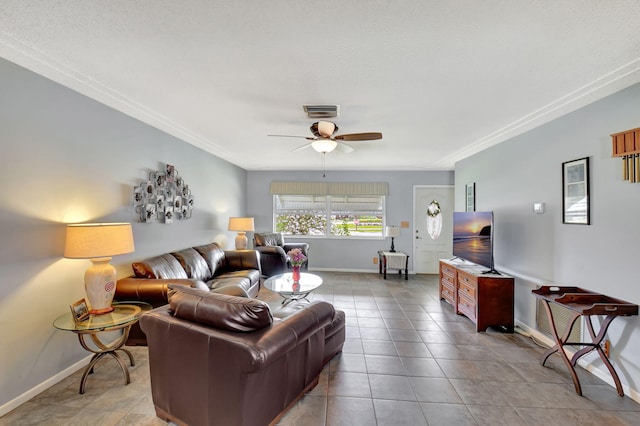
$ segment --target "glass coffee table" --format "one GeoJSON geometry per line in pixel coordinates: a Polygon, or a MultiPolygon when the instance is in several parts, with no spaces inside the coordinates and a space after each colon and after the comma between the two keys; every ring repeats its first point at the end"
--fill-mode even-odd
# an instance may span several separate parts
{"type": "Polygon", "coordinates": [[[131,326],[137,322],[142,314],[152,309],[152,305],[142,302],[133,301],[133,302],[112,303],[114,310],[108,313],[97,315],[92,315],[87,319],[79,323],[75,322],[70,312],[58,317],[53,323],[55,328],[76,333],[81,344],[84,349],[94,354],[84,372],[80,384],[79,393],[84,395],[87,376],[91,374],[96,363],[106,355],[112,356],[119,364],[123,372],[126,385],[130,383],[130,375],[125,361],[117,351],[122,351],[127,355],[131,366],[136,365],[132,353],[123,347],[128,337],[131,326]],[[106,343],[101,340],[99,334],[103,332],[118,331],[122,332],[120,336],[113,341],[106,343]],[[90,344],[84,339],[88,336],[93,344],[90,344]]]}
{"type": "Polygon", "coordinates": [[[264,286],[269,290],[276,292],[283,298],[282,304],[286,305],[293,301],[301,300],[303,299],[308,301],[307,296],[313,291],[322,285],[323,281],[321,277],[314,274],[302,272],[298,283],[294,283],[291,272],[288,272],[270,277],[264,282],[264,286]]]}

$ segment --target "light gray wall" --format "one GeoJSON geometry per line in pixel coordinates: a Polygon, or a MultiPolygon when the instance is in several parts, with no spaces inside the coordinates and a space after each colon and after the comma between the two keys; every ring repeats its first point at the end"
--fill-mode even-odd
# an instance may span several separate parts
{"type": "MultiPolygon", "coordinates": [[[[322,178],[321,171],[249,171],[247,178],[248,214],[255,217],[255,231],[267,231],[272,229],[273,220],[272,207],[272,197],[270,193],[270,182],[275,181],[282,181],[389,182],[389,194],[386,200],[387,224],[399,226],[401,221],[409,221],[410,228],[401,230],[401,236],[395,239],[395,249],[412,253],[413,189],[414,185],[453,185],[453,171],[395,172],[361,171],[356,172],[346,171],[327,171],[327,178],[322,178]]],[[[311,253],[309,257],[310,268],[361,271],[377,271],[378,266],[372,263],[379,250],[387,250],[390,246],[390,239],[369,240],[312,238],[299,238],[310,244],[311,253]]],[[[296,240],[292,236],[286,240],[296,240]]]]}
{"type": "Polygon", "coordinates": [[[69,310],[69,304],[84,297],[83,275],[90,262],[62,258],[66,222],[117,221],[133,222],[136,253],[115,257],[113,261],[120,277],[131,274],[130,261],[196,244],[217,241],[229,248],[233,246],[233,233],[226,232],[228,216],[245,215],[246,171],[168,135],[8,62],[0,60],[0,174],[4,189],[0,202],[0,346],[0,413],[23,395],[55,379],[56,375],[88,355],[80,346],[76,336],[70,332],[57,331],[52,325],[54,319],[69,310]],[[192,219],[165,225],[136,223],[132,200],[133,187],[166,163],[174,165],[190,186],[195,197],[195,208],[192,219]]]}
{"type": "MultiPolygon", "coordinates": [[[[640,304],[640,288],[637,271],[640,235],[637,216],[640,209],[640,184],[631,184],[622,180],[621,159],[612,157],[611,134],[640,126],[640,85],[636,85],[457,163],[455,168],[456,210],[464,210],[464,185],[475,181],[477,210],[493,210],[495,214],[495,259],[497,266],[516,277],[516,319],[531,327],[535,324],[535,299],[530,290],[543,283],[577,286],[640,304]],[[562,163],[589,156],[591,176],[591,225],[562,225],[562,163]],[[541,215],[533,213],[532,202],[544,202],[547,210],[541,215]]],[[[612,344],[612,357],[622,381],[638,392],[640,387],[640,320],[636,317],[614,319],[609,334],[612,344]]],[[[598,360],[595,365],[604,371],[603,365],[598,360]]]]}

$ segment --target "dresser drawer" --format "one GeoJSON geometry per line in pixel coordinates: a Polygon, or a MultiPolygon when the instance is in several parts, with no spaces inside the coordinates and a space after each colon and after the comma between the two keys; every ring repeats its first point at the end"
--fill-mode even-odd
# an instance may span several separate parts
{"type": "Polygon", "coordinates": [[[454,287],[450,283],[443,279],[441,282],[441,292],[440,297],[443,298],[447,301],[453,306],[455,305],[455,291],[454,287]]]}
{"type": "Polygon", "coordinates": [[[444,286],[445,284],[449,286],[453,289],[455,288],[455,276],[443,275],[445,274],[441,275],[441,281],[444,286]]]}
{"type": "Polygon", "coordinates": [[[455,280],[456,273],[456,269],[453,267],[449,265],[442,263],[441,264],[441,271],[443,276],[445,275],[450,277],[455,280]]]}
{"type": "Polygon", "coordinates": [[[469,286],[473,288],[477,288],[477,276],[468,273],[463,271],[459,271],[458,274],[458,279],[459,285],[463,285],[464,284],[469,286]]]}
{"type": "Polygon", "coordinates": [[[476,320],[476,305],[475,300],[473,300],[463,294],[459,294],[458,301],[458,310],[470,319],[475,322],[476,320]]]}
{"type": "Polygon", "coordinates": [[[464,280],[459,280],[459,291],[458,289],[459,294],[463,294],[475,302],[476,298],[477,283],[472,281],[464,280]]]}

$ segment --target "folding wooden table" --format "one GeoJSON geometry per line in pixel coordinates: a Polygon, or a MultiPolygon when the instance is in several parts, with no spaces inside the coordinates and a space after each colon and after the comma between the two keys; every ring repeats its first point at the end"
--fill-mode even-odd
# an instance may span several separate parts
{"type": "Polygon", "coordinates": [[[638,315],[638,305],[577,287],[544,286],[532,291],[535,296],[543,301],[556,344],[550,348],[542,355],[541,364],[544,365],[549,356],[558,352],[568,368],[573,380],[576,394],[583,395],[578,377],[574,368],[579,358],[596,349],[596,351],[608,369],[615,383],[618,394],[624,396],[622,385],[618,376],[601,345],[609,326],[614,318],[618,316],[627,316],[638,315]],[[549,303],[556,303],[572,311],[572,315],[562,336],[558,333],[549,303]],[[567,342],[577,318],[585,316],[585,322],[591,338],[592,342],[567,342]],[[591,318],[593,316],[606,316],[596,335],[591,318]],[[564,346],[583,346],[573,356],[570,361],[564,350],[564,346]]]}

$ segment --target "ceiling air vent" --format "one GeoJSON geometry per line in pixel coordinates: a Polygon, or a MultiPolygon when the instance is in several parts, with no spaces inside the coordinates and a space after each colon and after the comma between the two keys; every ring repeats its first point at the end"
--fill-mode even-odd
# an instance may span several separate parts
{"type": "Polygon", "coordinates": [[[331,118],[338,117],[340,112],[340,105],[304,105],[303,107],[309,118],[314,118],[312,119],[321,118],[331,118]]]}

